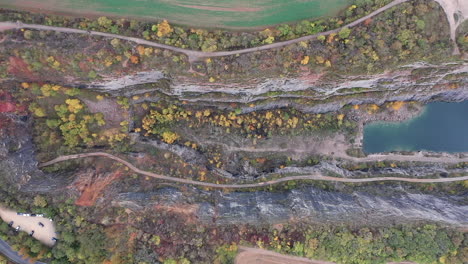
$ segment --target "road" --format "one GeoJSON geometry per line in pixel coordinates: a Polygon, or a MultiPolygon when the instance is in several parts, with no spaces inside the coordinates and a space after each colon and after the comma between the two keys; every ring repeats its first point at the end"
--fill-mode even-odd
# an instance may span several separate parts
{"type": "Polygon", "coordinates": [[[459,25],[461,25],[468,17],[468,0],[434,0],[441,6],[445,13],[449,24],[450,30],[450,38],[454,46],[453,54],[460,54],[458,46],[456,42],[456,31],[459,25]]]}
{"type": "MultiPolygon", "coordinates": [[[[188,57],[189,62],[193,62],[198,61],[204,58],[229,56],[234,55],[243,54],[278,48],[304,41],[314,40],[319,36],[325,36],[333,33],[337,33],[344,28],[351,28],[397,5],[412,0],[396,0],[374,11],[369,14],[339,28],[290,40],[278,42],[257,47],[243,49],[231,51],[207,52],[180,48],[168,45],[158,43],[139,38],[131,37],[108,33],[70,28],[49,26],[36,24],[25,24],[21,22],[14,22],[8,21],[4,22],[0,22],[0,32],[7,30],[18,29],[52,30],[52,31],[68,33],[85,34],[120,39],[133,42],[137,44],[145,45],[168,50],[184,54],[188,57]]],[[[456,36],[456,30],[459,25],[468,18],[468,1],[464,0],[434,0],[441,6],[445,13],[450,27],[450,37],[454,46],[453,51],[454,54],[459,54],[459,50],[455,40],[456,36]],[[453,15],[457,15],[458,19],[456,21],[453,15]]]]}
{"type": "Polygon", "coordinates": [[[207,52],[185,49],[158,43],[146,40],[140,38],[130,37],[115,34],[71,28],[58,27],[34,24],[25,24],[21,22],[0,22],[0,32],[5,30],[18,29],[52,30],[57,32],[83,34],[99,36],[110,38],[115,38],[133,42],[139,44],[170,50],[176,52],[185,54],[188,58],[190,63],[204,58],[213,57],[220,57],[233,55],[250,53],[260,51],[278,48],[304,41],[314,40],[319,36],[323,36],[338,32],[346,27],[352,27],[357,25],[369,18],[381,13],[397,5],[411,0],[396,0],[355,21],[336,29],[327,31],[290,40],[270,44],[257,47],[231,51],[207,52]]]}
{"type": "MultiPolygon", "coordinates": [[[[21,22],[14,22],[8,21],[4,22],[0,22],[0,32],[7,30],[18,29],[52,30],[52,31],[68,33],[85,34],[120,39],[133,42],[139,44],[170,50],[176,52],[185,54],[188,58],[190,62],[198,61],[204,58],[213,57],[219,57],[250,53],[260,51],[278,48],[304,41],[314,40],[319,36],[325,36],[333,33],[337,33],[344,28],[348,28],[353,27],[397,5],[412,0],[396,0],[374,11],[369,14],[339,28],[290,40],[278,42],[262,46],[237,50],[231,51],[207,52],[180,48],[168,45],[157,43],[139,38],[131,37],[108,33],[70,28],[58,27],[35,24],[25,24],[21,22]]],[[[459,50],[455,40],[455,33],[457,28],[462,22],[468,18],[468,1],[464,0],[434,0],[441,6],[445,13],[450,27],[450,37],[454,46],[453,54],[459,54],[459,50]],[[458,15],[458,20],[455,21],[454,14],[458,15]]]]}
{"type": "Polygon", "coordinates": [[[136,167],[129,162],[125,160],[108,153],[102,152],[94,152],[92,153],[86,153],[60,156],[50,161],[40,164],[39,167],[43,167],[53,165],[53,164],[69,160],[79,159],[89,157],[104,157],[118,162],[126,166],[131,170],[139,174],[158,179],[185,184],[214,188],[221,188],[238,189],[262,187],[268,186],[290,181],[304,180],[325,181],[335,182],[356,183],[390,181],[420,183],[441,183],[463,181],[468,180],[468,176],[447,178],[423,179],[396,177],[385,177],[363,178],[344,178],[318,175],[320,174],[312,175],[291,176],[273,180],[263,182],[246,184],[220,184],[197,181],[167,176],[142,170],[136,167]]]}
{"type": "MultiPolygon", "coordinates": [[[[334,262],[330,262],[317,260],[313,260],[301,257],[294,256],[283,254],[278,253],[273,251],[255,248],[240,246],[239,248],[239,252],[235,259],[235,264],[337,264],[334,262]]],[[[413,262],[390,262],[386,264],[418,264],[413,262]]]]}
{"type": "Polygon", "coordinates": [[[33,262],[35,263],[29,262],[31,261],[27,259],[23,259],[17,252],[13,250],[9,244],[4,241],[0,239],[0,254],[4,256],[10,260],[12,262],[16,264],[45,264],[47,263],[39,262],[33,262]]]}
{"type": "Polygon", "coordinates": [[[468,157],[464,157],[460,158],[455,155],[457,154],[442,153],[438,153],[437,156],[427,156],[435,153],[429,152],[421,152],[423,151],[416,152],[411,155],[406,155],[393,153],[385,154],[369,154],[364,157],[355,157],[349,156],[346,152],[349,146],[340,139],[328,139],[326,141],[337,140],[339,144],[321,144],[313,145],[310,141],[305,148],[298,146],[294,148],[266,147],[239,147],[212,141],[205,141],[204,143],[208,145],[219,145],[230,152],[272,153],[270,152],[279,153],[291,153],[315,155],[321,155],[357,162],[375,162],[388,160],[402,162],[425,162],[453,164],[463,162],[468,162],[468,157]]]}
{"type": "Polygon", "coordinates": [[[256,248],[254,248],[239,246],[239,252],[235,259],[235,264],[335,264],[337,263],[309,259],[301,257],[294,256],[283,254],[278,253],[273,251],[256,248]]]}

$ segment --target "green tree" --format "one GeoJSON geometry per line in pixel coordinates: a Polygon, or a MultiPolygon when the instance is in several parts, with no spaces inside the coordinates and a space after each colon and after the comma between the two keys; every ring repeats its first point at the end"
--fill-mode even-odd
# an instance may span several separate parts
{"type": "Polygon", "coordinates": [[[45,207],[48,205],[47,200],[45,199],[46,198],[40,195],[38,195],[34,197],[34,204],[35,206],[44,208],[45,207]]]}
{"type": "Polygon", "coordinates": [[[345,27],[341,30],[340,30],[338,34],[341,39],[345,39],[348,38],[351,32],[351,30],[349,28],[345,27]]]}

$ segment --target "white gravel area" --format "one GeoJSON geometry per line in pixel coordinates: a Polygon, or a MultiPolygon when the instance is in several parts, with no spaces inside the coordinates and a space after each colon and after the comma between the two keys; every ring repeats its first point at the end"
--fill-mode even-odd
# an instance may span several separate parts
{"type": "Polygon", "coordinates": [[[13,222],[12,228],[20,227],[20,231],[26,232],[29,234],[34,230],[33,237],[37,239],[47,245],[52,246],[56,243],[52,239],[53,237],[57,237],[55,229],[54,222],[49,219],[44,217],[34,216],[28,216],[18,215],[17,212],[4,208],[0,207],[0,217],[7,223],[13,222]],[[38,223],[42,223],[44,225],[43,227],[38,223]]]}

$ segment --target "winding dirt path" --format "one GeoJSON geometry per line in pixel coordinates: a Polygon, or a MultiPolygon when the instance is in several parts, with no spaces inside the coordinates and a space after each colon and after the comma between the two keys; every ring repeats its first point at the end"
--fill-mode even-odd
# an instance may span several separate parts
{"type": "Polygon", "coordinates": [[[283,47],[289,45],[301,42],[302,41],[314,40],[319,36],[323,36],[338,32],[345,27],[352,27],[357,25],[364,21],[397,5],[411,0],[396,0],[388,4],[355,21],[336,29],[323,32],[294,39],[261,46],[259,47],[249,48],[232,51],[208,52],[199,51],[180,48],[163,44],[157,43],[139,38],[131,37],[108,33],[70,28],[58,27],[34,24],[25,24],[21,22],[0,22],[0,31],[15,29],[25,29],[48,30],[59,32],[69,33],[86,34],[111,38],[115,38],[134,42],[135,43],[165,49],[184,54],[188,56],[189,62],[197,61],[209,57],[220,57],[241,54],[249,53],[283,47]]]}
{"type": "MultiPolygon", "coordinates": [[[[406,155],[393,153],[385,154],[370,154],[364,157],[355,157],[349,156],[345,151],[351,146],[344,142],[344,137],[336,137],[321,141],[317,140],[313,142],[308,141],[304,146],[298,146],[282,148],[278,147],[261,147],[241,146],[239,147],[213,141],[205,141],[200,144],[220,146],[229,152],[269,153],[273,152],[278,153],[303,154],[312,155],[323,155],[355,162],[375,162],[388,160],[393,161],[406,162],[404,161],[417,162],[424,162],[453,164],[463,162],[468,162],[468,157],[457,157],[457,154],[443,153],[436,153],[440,156],[428,156],[435,153],[431,152],[425,152],[423,151],[415,152],[411,155],[406,155]]],[[[464,153],[465,156],[468,153],[464,153]]]]}
{"type": "MultiPolygon", "coordinates": [[[[304,41],[314,40],[319,36],[325,36],[333,33],[337,33],[344,28],[348,28],[353,27],[397,5],[412,0],[396,0],[374,11],[367,15],[339,28],[290,40],[269,44],[257,47],[243,49],[231,51],[207,52],[185,49],[158,43],[146,40],[140,38],[130,37],[114,34],[95,31],[50,26],[35,24],[25,24],[19,21],[15,23],[10,21],[0,22],[0,32],[7,30],[18,29],[52,30],[52,31],[68,33],[86,34],[111,38],[115,38],[133,42],[139,44],[165,49],[184,54],[188,57],[189,62],[193,62],[198,61],[204,58],[213,57],[221,57],[249,53],[278,48],[304,41]]],[[[454,46],[453,54],[459,54],[459,50],[455,40],[455,33],[457,28],[462,22],[468,18],[468,1],[464,0],[434,0],[443,8],[450,26],[450,37],[454,46]],[[454,15],[457,16],[456,20],[454,15]]]]}
{"type": "MultiPolygon", "coordinates": [[[[25,24],[21,22],[0,22],[0,32],[13,29],[25,29],[48,30],[59,32],[69,33],[86,34],[111,38],[115,38],[130,41],[139,44],[146,45],[158,48],[165,49],[184,54],[188,57],[189,62],[193,62],[198,61],[204,58],[213,57],[221,57],[249,53],[278,48],[304,41],[314,40],[319,36],[325,36],[333,33],[337,33],[344,28],[348,28],[353,27],[397,5],[412,0],[396,0],[374,11],[367,15],[339,28],[290,40],[269,44],[257,47],[231,51],[207,52],[185,49],[163,44],[157,43],[139,38],[131,37],[108,33],[70,28],[58,27],[34,24],[25,24]]],[[[468,1],[464,0],[434,0],[441,6],[445,13],[450,27],[450,37],[454,46],[453,54],[459,54],[459,50],[455,40],[456,36],[456,29],[462,22],[468,18],[468,1]],[[456,15],[457,19],[453,16],[456,15]]]]}
{"type": "Polygon", "coordinates": [[[103,152],[95,152],[91,153],[86,153],[62,156],[47,162],[40,164],[39,167],[49,166],[64,161],[89,157],[104,157],[123,164],[136,173],[163,180],[206,187],[217,188],[230,188],[234,189],[253,188],[267,186],[289,181],[302,180],[333,181],[331,182],[359,183],[385,181],[394,181],[418,183],[438,183],[463,181],[468,180],[468,176],[448,178],[426,179],[405,178],[395,177],[386,177],[364,178],[354,179],[356,178],[344,178],[318,175],[320,174],[311,175],[291,176],[264,182],[245,184],[220,184],[203,182],[167,176],[142,170],[136,167],[129,162],[113,155],[103,152]]]}

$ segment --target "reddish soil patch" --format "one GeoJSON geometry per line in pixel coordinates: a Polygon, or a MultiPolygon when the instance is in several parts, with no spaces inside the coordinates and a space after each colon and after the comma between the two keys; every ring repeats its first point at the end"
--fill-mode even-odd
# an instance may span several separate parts
{"type": "Polygon", "coordinates": [[[194,204],[193,205],[189,204],[179,204],[171,206],[163,205],[156,205],[154,208],[159,211],[163,210],[171,213],[176,214],[182,217],[186,220],[187,223],[195,223],[196,221],[196,213],[199,207],[198,205],[194,204]]]}
{"type": "Polygon", "coordinates": [[[4,113],[21,112],[25,112],[26,108],[25,106],[18,106],[15,101],[13,97],[8,92],[4,92],[0,91],[0,113],[4,113]]]}
{"type": "Polygon", "coordinates": [[[281,254],[271,251],[255,248],[240,247],[241,251],[237,256],[235,260],[235,264],[248,264],[252,263],[265,264],[290,263],[303,264],[335,264],[330,262],[316,260],[312,260],[300,257],[293,256],[289,255],[281,254]]]}
{"type": "Polygon", "coordinates": [[[11,119],[5,116],[1,115],[0,116],[0,135],[4,134],[3,133],[3,128],[9,129],[7,128],[12,128],[11,123],[11,119]]]}
{"type": "Polygon", "coordinates": [[[304,81],[308,84],[314,84],[320,80],[320,78],[325,74],[323,73],[313,73],[309,71],[305,71],[301,73],[298,79],[304,81]]]}
{"type": "Polygon", "coordinates": [[[224,7],[206,6],[194,5],[190,5],[178,4],[178,6],[196,9],[203,10],[216,11],[235,12],[256,12],[264,10],[262,8],[242,7],[238,7],[230,8],[224,7]]]}
{"type": "Polygon", "coordinates": [[[0,113],[10,112],[14,112],[16,108],[16,107],[13,103],[9,102],[0,102],[0,113]]]}
{"type": "Polygon", "coordinates": [[[373,19],[372,21],[372,18],[369,18],[364,21],[364,25],[367,26],[372,23],[373,19]]]}
{"type": "MultiPolygon", "coordinates": [[[[7,36],[3,36],[1,40],[0,38],[0,43],[3,43],[7,38],[7,36]]],[[[0,25],[0,31],[2,31],[2,27],[0,25]]]]}
{"type": "Polygon", "coordinates": [[[110,173],[104,173],[102,177],[98,172],[94,171],[85,175],[81,175],[79,180],[74,184],[77,188],[79,190],[82,192],[80,197],[74,203],[79,206],[90,206],[94,205],[96,201],[99,197],[104,189],[115,180],[119,178],[122,174],[122,172],[118,171],[110,173]]]}
{"type": "Polygon", "coordinates": [[[15,29],[16,27],[16,25],[12,23],[13,24],[6,24],[0,25],[0,32],[7,31],[5,30],[15,29]]]}
{"type": "Polygon", "coordinates": [[[29,68],[28,64],[22,59],[18,57],[9,57],[9,60],[8,73],[16,76],[17,77],[23,78],[27,80],[33,81],[37,81],[39,79],[38,76],[33,73],[29,68]]]}
{"type": "Polygon", "coordinates": [[[85,62],[81,61],[80,63],[79,61],[79,65],[78,63],[80,69],[84,72],[89,72],[90,70],[90,68],[85,62]]]}

